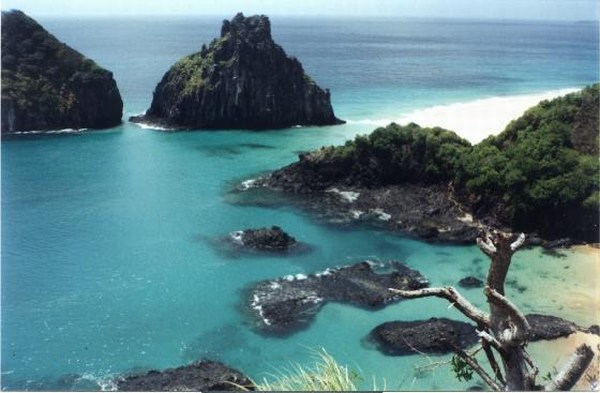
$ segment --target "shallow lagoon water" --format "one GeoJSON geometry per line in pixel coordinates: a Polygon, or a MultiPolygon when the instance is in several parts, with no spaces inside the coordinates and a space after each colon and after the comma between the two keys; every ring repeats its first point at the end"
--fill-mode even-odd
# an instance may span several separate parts
{"type": "MultiPolygon", "coordinates": [[[[288,205],[252,206],[230,199],[232,185],[294,161],[298,152],[340,143],[356,134],[372,131],[360,119],[390,118],[389,114],[498,94],[513,94],[582,86],[596,79],[598,52],[593,25],[522,23],[492,26],[473,22],[434,23],[430,21],[388,22],[273,20],[273,35],[288,52],[297,56],[320,84],[331,88],[337,116],[356,121],[339,127],[301,128],[264,132],[227,131],[166,133],[143,129],[128,123],[107,131],[45,136],[32,136],[2,141],[2,389],[96,389],[120,373],[178,366],[205,356],[228,363],[257,379],[294,361],[309,364],[312,348],[323,347],[341,362],[361,370],[368,389],[371,376],[386,380],[388,389],[465,389],[444,366],[415,374],[414,364],[427,364],[429,360],[418,356],[387,358],[363,343],[363,338],[376,324],[395,319],[423,319],[435,316],[463,318],[442,300],[428,299],[401,302],[374,312],[337,304],[326,304],[310,327],[286,338],[265,337],[253,332],[243,307],[244,290],[255,281],[289,274],[310,273],[363,260],[402,260],[428,277],[433,285],[456,285],[460,277],[485,274],[487,259],[475,246],[436,245],[369,228],[326,225],[308,213],[288,205]],[[236,230],[277,224],[313,248],[312,252],[280,256],[258,255],[228,257],[209,240],[236,230]],[[436,84],[432,73],[416,74],[426,61],[438,71],[436,84]],[[506,68],[506,50],[517,63],[506,68]],[[522,43],[518,31],[530,33],[522,43]],[[491,34],[499,29],[513,35],[491,34]]],[[[143,111],[148,106],[154,85],[171,62],[211,39],[219,31],[219,20],[198,21],[182,20],[41,20],[51,32],[113,71],[124,96],[126,116],[143,111]]],[[[561,258],[534,249],[518,253],[511,271],[508,294],[525,311],[555,314],[585,325],[598,322],[597,307],[589,309],[598,291],[588,272],[597,265],[597,255],[565,251],[561,258]],[[549,293],[548,288],[564,289],[565,297],[549,293]]],[[[466,296],[480,306],[484,300],[479,290],[464,290],[466,296]]]]}

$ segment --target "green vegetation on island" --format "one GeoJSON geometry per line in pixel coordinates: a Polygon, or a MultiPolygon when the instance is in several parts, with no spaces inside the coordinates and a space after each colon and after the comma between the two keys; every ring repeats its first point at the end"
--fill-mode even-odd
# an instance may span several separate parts
{"type": "Polygon", "coordinates": [[[477,217],[522,231],[535,232],[548,239],[567,236],[582,240],[598,241],[599,180],[600,168],[598,159],[599,127],[599,85],[595,84],[575,93],[549,101],[543,101],[509,124],[503,132],[496,136],[491,136],[474,146],[451,131],[438,128],[423,128],[413,123],[403,126],[394,123],[376,129],[369,135],[361,135],[341,146],[323,148],[301,156],[300,162],[282,170],[296,174],[285,177],[287,182],[300,182],[312,189],[324,188],[342,184],[351,187],[378,188],[409,183],[423,186],[436,185],[447,185],[454,198],[469,208],[477,217]]]}
{"type": "Polygon", "coordinates": [[[112,73],[100,67],[93,61],[58,40],[34,20],[18,10],[2,11],[2,133],[32,130],[48,130],[66,128],[103,128],[120,124],[123,104],[112,73]]]}

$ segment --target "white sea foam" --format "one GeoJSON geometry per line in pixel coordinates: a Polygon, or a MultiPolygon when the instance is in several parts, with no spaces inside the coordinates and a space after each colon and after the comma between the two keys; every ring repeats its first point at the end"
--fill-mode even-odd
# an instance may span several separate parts
{"type": "Polygon", "coordinates": [[[230,236],[234,243],[238,244],[239,245],[243,245],[243,231],[235,231],[230,233],[230,236]]]}
{"type": "Polygon", "coordinates": [[[340,195],[344,200],[350,203],[351,203],[357,200],[360,195],[360,193],[351,191],[342,191],[336,188],[331,188],[326,191],[326,192],[333,193],[340,195]]]}
{"type": "Polygon", "coordinates": [[[242,182],[239,187],[242,190],[247,190],[251,188],[257,187],[257,183],[259,179],[249,179],[242,182]]]}
{"type": "Polygon", "coordinates": [[[296,274],[295,277],[296,280],[304,280],[308,278],[305,274],[296,274]]]}
{"type": "Polygon", "coordinates": [[[544,100],[549,100],[579,90],[574,88],[547,91],[539,93],[505,96],[488,97],[469,101],[429,107],[403,114],[398,118],[367,119],[351,120],[347,123],[362,124],[377,126],[384,126],[393,121],[399,124],[405,124],[413,122],[425,127],[437,126],[451,130],[472,143],[477,143],[489,136],[499,134],[513,120],[521,116],[526,110],[544,100]]]}
{"type": "Polygon", "coordinates": [[[26,135],[47,134],[75,134],[84,132],[88,130],[88,128],[75,129],[73,128],[64,128],[66,129],[52,130],[36,130],[20,131],[14,132],[11,134],[18,135],[26,135]]]}
{"type": "Polygon", "coordinates": [[[369,212],[377,216],[379,220],[384,221],[388,221],[393,217],[388,213],[386,213],[383,209],[379,208],[375,208],[377,209],[371,209],[369,212]]]}

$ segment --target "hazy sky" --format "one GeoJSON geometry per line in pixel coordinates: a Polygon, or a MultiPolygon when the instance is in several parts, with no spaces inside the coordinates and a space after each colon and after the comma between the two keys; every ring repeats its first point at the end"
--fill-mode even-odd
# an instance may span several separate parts
{"type": "Polygon", "coordinates": [[[598,20],[599,8],[597,0],[297,0],[108,0],[1,0],[2,9],[18,8],[34,17],[66,15],[72,16],[89,15],[105,16],[112,15],[212,15],[229,16],[239,11],[249,14],[262,13],[269,15],[299,15],[322,16],[342,15],[347,16],[395,16],[418,17],[479,18],[516,19],[571,20],[598,20]]]}

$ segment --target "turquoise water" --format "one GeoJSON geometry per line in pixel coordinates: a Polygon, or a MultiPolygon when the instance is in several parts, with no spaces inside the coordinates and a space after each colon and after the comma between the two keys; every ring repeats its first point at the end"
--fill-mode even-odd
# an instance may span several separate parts
{"type": "MultiPolygon", "coordinates": [[[[417,356],[399,358],[385,357],[361,342],[365,335],[379,323],[395,319],[417,319],[435,316],[462,317],[442,301],[431,299],[400,303],[374,313],[333,303],[325,306],[309,328],[284,339],[261,336],[251,330],[243,309],[244,289],[258,280],[289,274],[307,273],[364,260],[399,259],[422,271],[434,285],[453,285],[469,273],[483,277],[487,261],[475,246],[432,245],[373,229],[326,226],[307,213],[285,205],[262,207],[234,203],[237,197],[229,192],[236,183],[294,161],[298,152],[341,142],[371,129],[357,123],[337,127],[289,129],[271,132],[224,131],[164,133],[125,124],[107,131],[20,138],[2,141],[2,389],[62,390],[107,388],[110,377],[125,372],[178,366],[203,357],[224,361],[258,379],[292,361],[310,363],[310,348],[323,347],[342,362],[363,371],[368,389],[372,375],[385,379],[389,389],[464,389],[444,367],[415,374],[414,364],[426,364],[428,360],[417,356]],[[215,247],[215,239],[235,230],[275,224],[314,248],[310,253],[285,256],[230,255],[215,247]]],[[[272,21],[274,38],[290,53],[297,56],[319,84],[331,88],[337,116],[347,119],[387,118],[389,113],[489,96],[583,86],[597,80],[598,48],[595,24],[493,23],[461,21],[284,19],[272,21]]],[[[57,19],[41,21],[52,33],[113,71],[124,98],[126,116],[143,111],[149,104],[155,83],[172,62],[208,41],[219,32],[220,20],[57,19]]],[[[598,318],[585,309],[530,297],[549,283],[571,291],[564,273],[567,266],[575,272],[580,256],[572,252],[558,259],[534,249],[519,254],[513,270],[517,281],[507,293],[527,311],[549,312],[589,325],[598,318]]],[[[466,296],[482,306],[482,297],[476,290],[467,290],[466,296]]]]}

